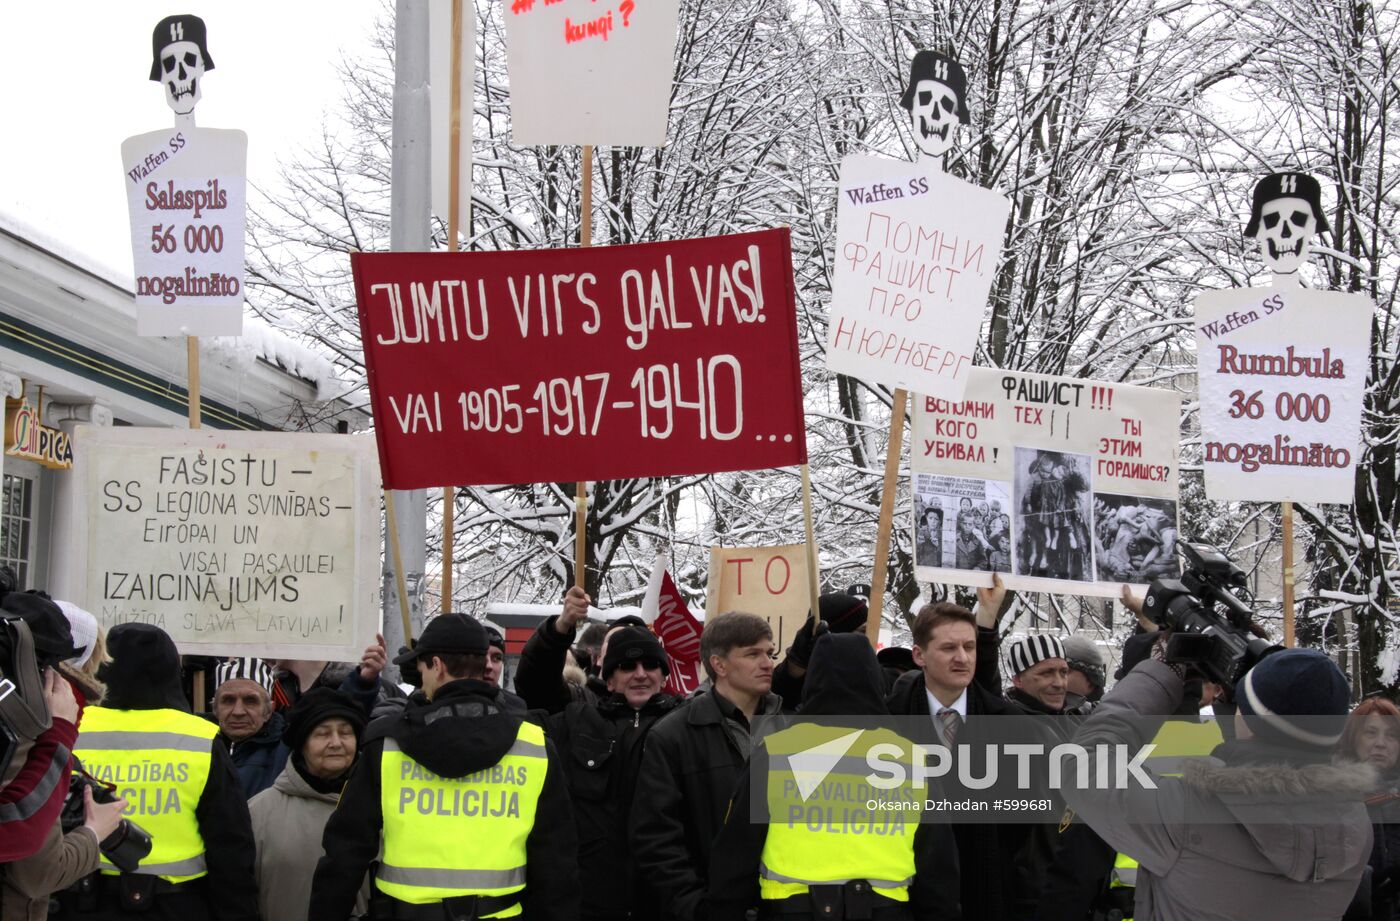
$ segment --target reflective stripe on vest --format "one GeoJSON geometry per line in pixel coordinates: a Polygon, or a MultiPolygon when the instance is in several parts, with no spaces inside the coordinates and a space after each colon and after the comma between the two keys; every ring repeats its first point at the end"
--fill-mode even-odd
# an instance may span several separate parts
{"type": "MultiPolygon", "coordinates": [[[[1209,755],[1215,747],[1223,743],[1223,736],[1216,719],[1194,720],[1188,719],[1168,719],[1159,729],[1152,741],[1156,747],[1150,757],[1144,759],[1143,765],[1159,776],[1180,776],[1186,763],[1209,755]]],[[[1115,855],[1114,865],[1110,878],[1110,888],[1136,887],[1139,864],[1134,858],[1120,852],[1115,855]]],[[[1129,917],[1123,921],[1133,921],[1129,917]]]]}
{"type": "MultiPolygon", "coordinates": [[[[152,835],[152,850],[135,872],[144,875],[155,875],[175,884],[206,875],[205,850],[195,811],[208,781],[217,726],[208,720],[174,709],[120,710],[90,706],[84,712],[83,723],[75,751],[90,774],[100,780],[114,784],[127,805],[123,815],[152,835]]],[[[102,872],[115,876],[117,869],[103,857],[101,864],[102,872]]]]}
{"type": "MultiPolygon", "coordinates": [[[[886,729],[859,729],[800,723],[766,737],[763,743],[769,757],[766,789],[769,823],[760,862],[759,887],[762,899],[780,900],[809,892],[810,886],[843,884],[865,879],[877,894],[905,903],[915,872],[913,842],[925,791],[912,782],[913,744],[886,729]],[[890,790],[873,787],[867,755],[875,745],[890,746],[881,752],[882,763],[905,766],[905,783],[890,790]],[[897,808],[871,808],[872,799],[880,804],[897,808]]],[[[883,767],[880,776],[889,776],[883,767]]]]}
{"type": "MultiPolygon", "coordinates": [[[[543,730],[535,724],[522,722],[513,745],[497,764],[462,778],[440,778],[403,753],[395,739],[386,739],[380,765],[383,854],[375,886],[389,896],[409,903],[424,904],[465,895],[502,896],[522,891],[526,880],[526,841],[534,824],[548,764],[543,730]]],[[[519,903],[484,917],[505,918],[521,914],[519,903]]]]}

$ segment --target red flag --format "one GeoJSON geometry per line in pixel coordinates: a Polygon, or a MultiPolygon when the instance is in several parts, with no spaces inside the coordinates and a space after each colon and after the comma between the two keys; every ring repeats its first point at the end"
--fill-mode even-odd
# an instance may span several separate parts
{"type": "Polygon", "coordinates": [[[653,623],[653,627],[667,655],[670,670],[665,687],[666,692],[684,697],[694,691],[701,682],[700,649],[701,625],[690,613],[669,572],[663,572],[658,601],[658,615],[653,623]]]}

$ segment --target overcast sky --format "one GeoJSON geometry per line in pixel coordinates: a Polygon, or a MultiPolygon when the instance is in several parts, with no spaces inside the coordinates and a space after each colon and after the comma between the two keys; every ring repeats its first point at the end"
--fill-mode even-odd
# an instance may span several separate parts
{"type": "Polygon", "coordinates": [[[196,113],[198,126],[242,129],[249,134],[249,186],[274,187],[278,158],[286,159],[318,134],[324,113],[339,107],[343,94],[337,69],[342,58],[366,52],[369,32],[384,6],[374,0],[246,0],[171,4],[170,0],[79,0],[70,4],[8,3],[0,14],[0,126],[0,214],[27,226],[129,279],[131,274],[130,235],[119,148],[124,138],[174,124],[160,84],[149,81],[152,27],[166,15],[188,12],[201,16],[207,24],[209,52],[217,67],[208,75],[196,113]]]}

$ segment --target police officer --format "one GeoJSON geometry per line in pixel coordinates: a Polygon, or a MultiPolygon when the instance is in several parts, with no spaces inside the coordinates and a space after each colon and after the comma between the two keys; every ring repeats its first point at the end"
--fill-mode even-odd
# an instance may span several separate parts
{"type": "Polygon", "coordinates": [[[75,901],[80,913],[93,907],[101,917],[144,917],[174,921],[254,921],[257,917],[253,838],[248,810],[234,768],[212,722],[192,715],[181,690],[179,653],[170,637],[157,626],[123,623],[107,634],[107,647],[112,660],[97,675],[108,686],[103,705],[85,709],[76,752],[88,772],[99,781],[113,784],[127,803],[126,818],[151,835],[152,849],[133,873],[120,872],[103,856],[100,879],[75,901]]]}
{"type": "Polygon", "coordinates": [[[871,647],[863,635],[829,634],[817,638],[806,675],[799,721],[766,737],[741,778],[723,827],[714,843],[708,878],[708,921],[741,921],[746,918],[841,919],[848,921],[901,921],[960,918],[958,849],[947,824],[919,821],[927,792],[914,782],[912,743],[865,717],[889,716],[883,700],[883,677],[871,647]],[[877,744],[905,753],[905,783],[879,793],[881,800],[873,805],[867,756],[877,744]],[[817,752],[819,783],[811,785],[813,763],[802,763],[802,757],[817,752]]]}
{"type": "Polygon", "coordinates": [[[577,918],[579,900],[576,835],[561,764],[541,728],[502,705],[500,688],[485,680],[489,642],[484,625],[464,614],[443,614],[430,621],[416,646],[395,659],[395,664],[416,666],[422,685],[403,712],[377,720],[367,729],[364,751],[323,834],[324,852],[313,881],[309,921],[346,921],[367,869],[379,855],[370,913],[377,921],[466,921],[519,916],[546,921],[577,918]]]}

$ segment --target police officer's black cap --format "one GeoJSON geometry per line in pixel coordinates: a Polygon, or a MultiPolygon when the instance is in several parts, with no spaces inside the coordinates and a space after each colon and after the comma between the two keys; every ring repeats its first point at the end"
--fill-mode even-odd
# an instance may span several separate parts
{"type": "Polygon", "coordinates": [[[168,45],[177,41],[188,41],[196,44],[203,58],[205,71],[212,71],[215,66],[207,47],[207,35],[205,23],[200,17],[192,14],[178,14],[165,17],[155,27],[152,34],[152,62],[149,79],[158,83],[163,77],[163,69],[161,65],[161,52],[168,45]]]}
{"type": "Polygon", "coordinates": [[[1263,206],[1279,198],[1301,198],[1310,205],[1316,224],[1316,233],[1328,233],[1329,225],[1322,208],[1320,182],[1310,174],[1298,172],[1280,172],[1268,175],[1258,181],[1254,188],[1251,215],[1245,231],[1245,238],[1252,238],[1257,234],[1261,222],[1263,206]]]}
{"type": "Polygon", "coordinates": [[[917,52],[911,64],[909,81],[900,99],[900,105],[907,111],[912,110],[914,98],[919,82],[927,79],[942,83],[950,88],[957,98],[959,123],[965,125],[970,122],[970,114],[966,103],[967,91],[967,78],[965,70],[957,60],[937,52],[925,49],[917,52]]]}
{"type": "Polygon", "coordinates": [[[459,613],[441,614],[430,620],[413,648],[394,658],[394,664],[403,665],[413,661],[423,655],[432,654],[471,654],[486,655],[490,644],[487,631],[484,625],[467,615],[459,613]]]}

